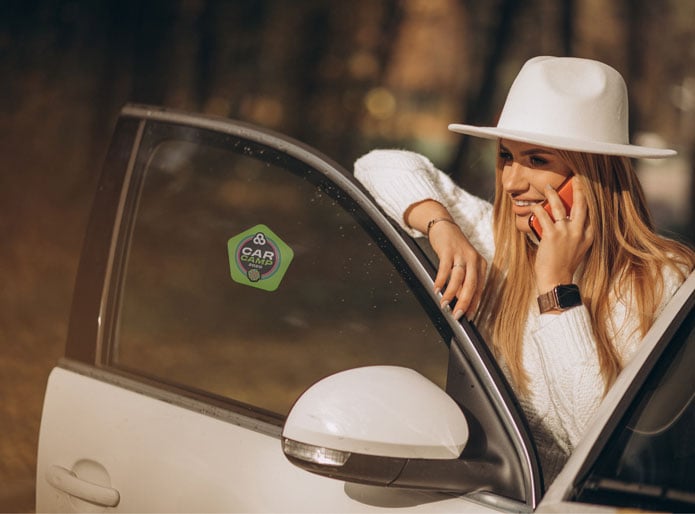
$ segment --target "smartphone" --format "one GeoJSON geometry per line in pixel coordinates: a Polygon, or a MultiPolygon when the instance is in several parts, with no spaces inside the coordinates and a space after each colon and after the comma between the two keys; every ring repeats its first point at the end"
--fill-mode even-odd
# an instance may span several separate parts
{"type": "MultiPolygon", "coordinates": [[[[572,184],[572,176],[570,176],[561,184],[557,190],[558,193],[567,213],[569,214],[572,204],[573,193],[572,184]]],[[[536,237],[540,240],[542,235],[542,229],[538,220],[535,215],[531,214],[529,218],[529,226],[536,237]]],[[[546,199],[542,204],[547,213],[552,217],[551,207],[546,199]]]]}

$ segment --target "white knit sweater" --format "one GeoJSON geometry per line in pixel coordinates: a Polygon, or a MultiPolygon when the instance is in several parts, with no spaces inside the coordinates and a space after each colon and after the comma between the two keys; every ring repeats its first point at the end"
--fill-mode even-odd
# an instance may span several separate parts
{"type": "MultiPolygon", "coordinates": [[[[520,398],[520,403],[526,415],[539,452],[546,485],[551,483],[579,440],[602,398],[604,387],[588,310],[582,305],[557,314],[540,314],[534,301],[530,307],[523,339],[523,365],[528,375],[531,394],[520,398]]],[[[492,205],[464,191],[427,159],[419,154],[397,150],[376,150],[356,160],[354,174],[380,205],[410,236],[421,237],[425,235],[405,225],[403,216],[408,206],[426,199],[436,200],[446,207],[469,240],[489,263],[495,253],[492,226],[492,205]]],[[[631,358],[641,339],[637,327],[636,307],[629,296],[613,300],[614,307],[609,332],[624,364],[631,358]]],[[[665,286],[663,306],[681,284],[676,272],[664,271],[665,286]]]]}

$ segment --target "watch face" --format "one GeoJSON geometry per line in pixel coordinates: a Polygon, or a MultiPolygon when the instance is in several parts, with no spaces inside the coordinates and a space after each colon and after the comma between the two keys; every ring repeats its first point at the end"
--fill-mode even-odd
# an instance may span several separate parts
{"type": "Polygon", "coordinates": [[[560,285],[556,287],[556,292],[559,308],[566,309],[581,304],[581,299],[578,286],[571,284],[569,285],[560,285]]]}

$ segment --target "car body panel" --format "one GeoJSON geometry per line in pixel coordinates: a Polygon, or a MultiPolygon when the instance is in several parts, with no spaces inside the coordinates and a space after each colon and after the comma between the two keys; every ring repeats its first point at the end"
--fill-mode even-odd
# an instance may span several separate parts
{"type": "Polygon", "coordinates": [[[253,430],[235,423],[240,418],[227,415],[225,419],[130,390],[126,387],[84,375],[74,370],[56,367],[49,377],[40,437],[37,491],[37,512],[64,512],[83,511],[89,504],[76,500],[47,482],[46,476],[51,466],[60,466],[72,471],[85,461],[95,462],[109,472],[110,485],[120,493],[120,501],[113,511],[121,512],[377,512],[388,506],[407,512],[476,512],[493,510],[451,495],[374,487],[344,483],[304,472],[287,461],[281,452],[279,435],[273,426],[261,426],[253,430]]]}

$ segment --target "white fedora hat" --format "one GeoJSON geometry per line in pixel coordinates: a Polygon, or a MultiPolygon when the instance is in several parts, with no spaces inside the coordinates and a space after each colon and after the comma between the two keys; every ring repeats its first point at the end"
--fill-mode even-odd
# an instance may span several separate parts
{"type": "Polygon", "coordinates": [[[628,124],[628,103],[627,88],[621,75],[613,68],[598,61],[578,58],[541,56],[533,58],[525,63],[512,85],[496,127],[480,127],[462,124],[450,124],[449,129],[455,132],[491,139],[502,138],[560,149],[583,152],[643,158],[660,158],[676,155],[674,150],[633,145],[629,143],[628,124]]]}

